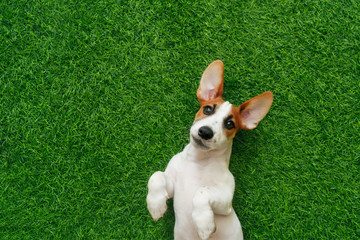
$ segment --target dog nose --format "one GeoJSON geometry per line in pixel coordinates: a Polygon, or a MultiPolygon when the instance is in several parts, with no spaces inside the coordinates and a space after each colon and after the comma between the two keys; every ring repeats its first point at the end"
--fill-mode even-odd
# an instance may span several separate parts
{"type": "Polygon", "coordinates": [[[210,127],[204,126],[200,128],[198,132],[198,134],[202,139],[207,140],[212,138],[214,134],[213,133],[212,129],[210,127]]]}

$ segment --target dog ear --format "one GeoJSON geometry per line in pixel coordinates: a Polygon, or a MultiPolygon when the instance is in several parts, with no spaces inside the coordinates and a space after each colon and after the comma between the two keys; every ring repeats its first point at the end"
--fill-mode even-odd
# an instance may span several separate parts
{"type": "Polygon", "coordinates": [[[245,102],[239,106],[240,118],[240,128],[248,130],[253,129],[257,126],[260,121],[265,117],[271,106],[273,101],[273,96],[272,92],[267,91],[262,94],[255,97],[245,102]]]}
{"type": "Polygon", "coordinates": [[[221,97],[223,93],[223,73],[224,69],[223,62],[219,60],[216,60],[207,67],[202,76],[200,83],[200,85],[197,91],[197,96],[200,102],[202,101],[206,101],[214,99],[218,97],[221,97]]]}

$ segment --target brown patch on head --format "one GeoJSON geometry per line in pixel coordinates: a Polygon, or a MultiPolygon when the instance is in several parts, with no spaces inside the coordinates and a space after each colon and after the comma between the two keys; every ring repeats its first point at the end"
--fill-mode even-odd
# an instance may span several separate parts
{"type": "Polygon", "coordinates": [[[226,117],[225,117],[224,121],[228,119],[229,120],[234,122],[235,127],[231,129],[227,129],[225,126],[225,121],[224,124],[224,129],[226,136],[230,139],[234,138],[236,134],[240,129],[241,127],[240,120],[239,109],[232,106],[232,108],[228,116],[226,117]],[[231,118],[229,117],[232,116],[231,118]]]}
{"type": "MultiPolygon", "coordinates": [[[[232,105],[231,111],[227,114],[229,115],[224,116],[223,123],[223,128],[227,138],[231,139],[235,137],[236,133],[241,129],[241,124],[240,119],[239,108],[237,108],[232,105]],[[229,120],[233,122],[235,127],[231,129],[227,129],[225,125],[226,120],[229,120]]],[[[201,106],[195,117],[195,121],[197,121],[206,117],[210,116],[216,112],[225,101],[220,97],[215,99],[207,101],[201,101],[201,106]],[[210,115],[208,115],[204,114],[204,107],[205,107],[208,106],[215,107],[214,113],[210,115]]]]}
{"type": "Polygon", "coordinates": [[[204,118],[213,115],[205,115],[204,112],[204,107],[206,106],[210,106],[212,107],[216,105],[214,113],[218,108],[219,110],[220,105],[225,102],[221,97],[219,97],[214,99],[206,101],[202,101],[200,102],[201,106],[195,117],[195,120],[193,121],[197,121],[204,118]]]}

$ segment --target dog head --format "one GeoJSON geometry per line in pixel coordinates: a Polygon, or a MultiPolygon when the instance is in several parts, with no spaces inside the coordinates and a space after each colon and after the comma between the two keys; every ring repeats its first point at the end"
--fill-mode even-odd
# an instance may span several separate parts
{"type": "Polygon", "coordinates": [[[190,131],[190,141],[192,145],[201,150],[210,150],[223,148],[230,143],[240,129],[254,129],[265,116],[271,107],[273,99],[273,94],[268,91],[245,102],[238,107],[235,107],[230,103],[222,99],[223,89],[223,64],[219,59],[210,64],[204,72],[201,79],[199,87],[197,91],[197,96],[201,106],[195,117],[195,119],[190,131]]]}

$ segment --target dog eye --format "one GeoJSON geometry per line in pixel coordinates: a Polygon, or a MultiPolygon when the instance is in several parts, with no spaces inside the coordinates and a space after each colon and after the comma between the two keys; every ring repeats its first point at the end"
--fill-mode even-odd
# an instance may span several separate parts
{"type": "Polygon", "coordinates": [[[212,106],[208,105],[203,108],[203,112],[205,115],[209,115],[213,113],[215,109],[216,105],[212,106]]]}
{"type": "Polygon", "coordinates": [[[233,121],[231,120],[225,121],[225,124],[224,124],[227,129],[229,130],[235,128],[235,125],[233,121]]]}

